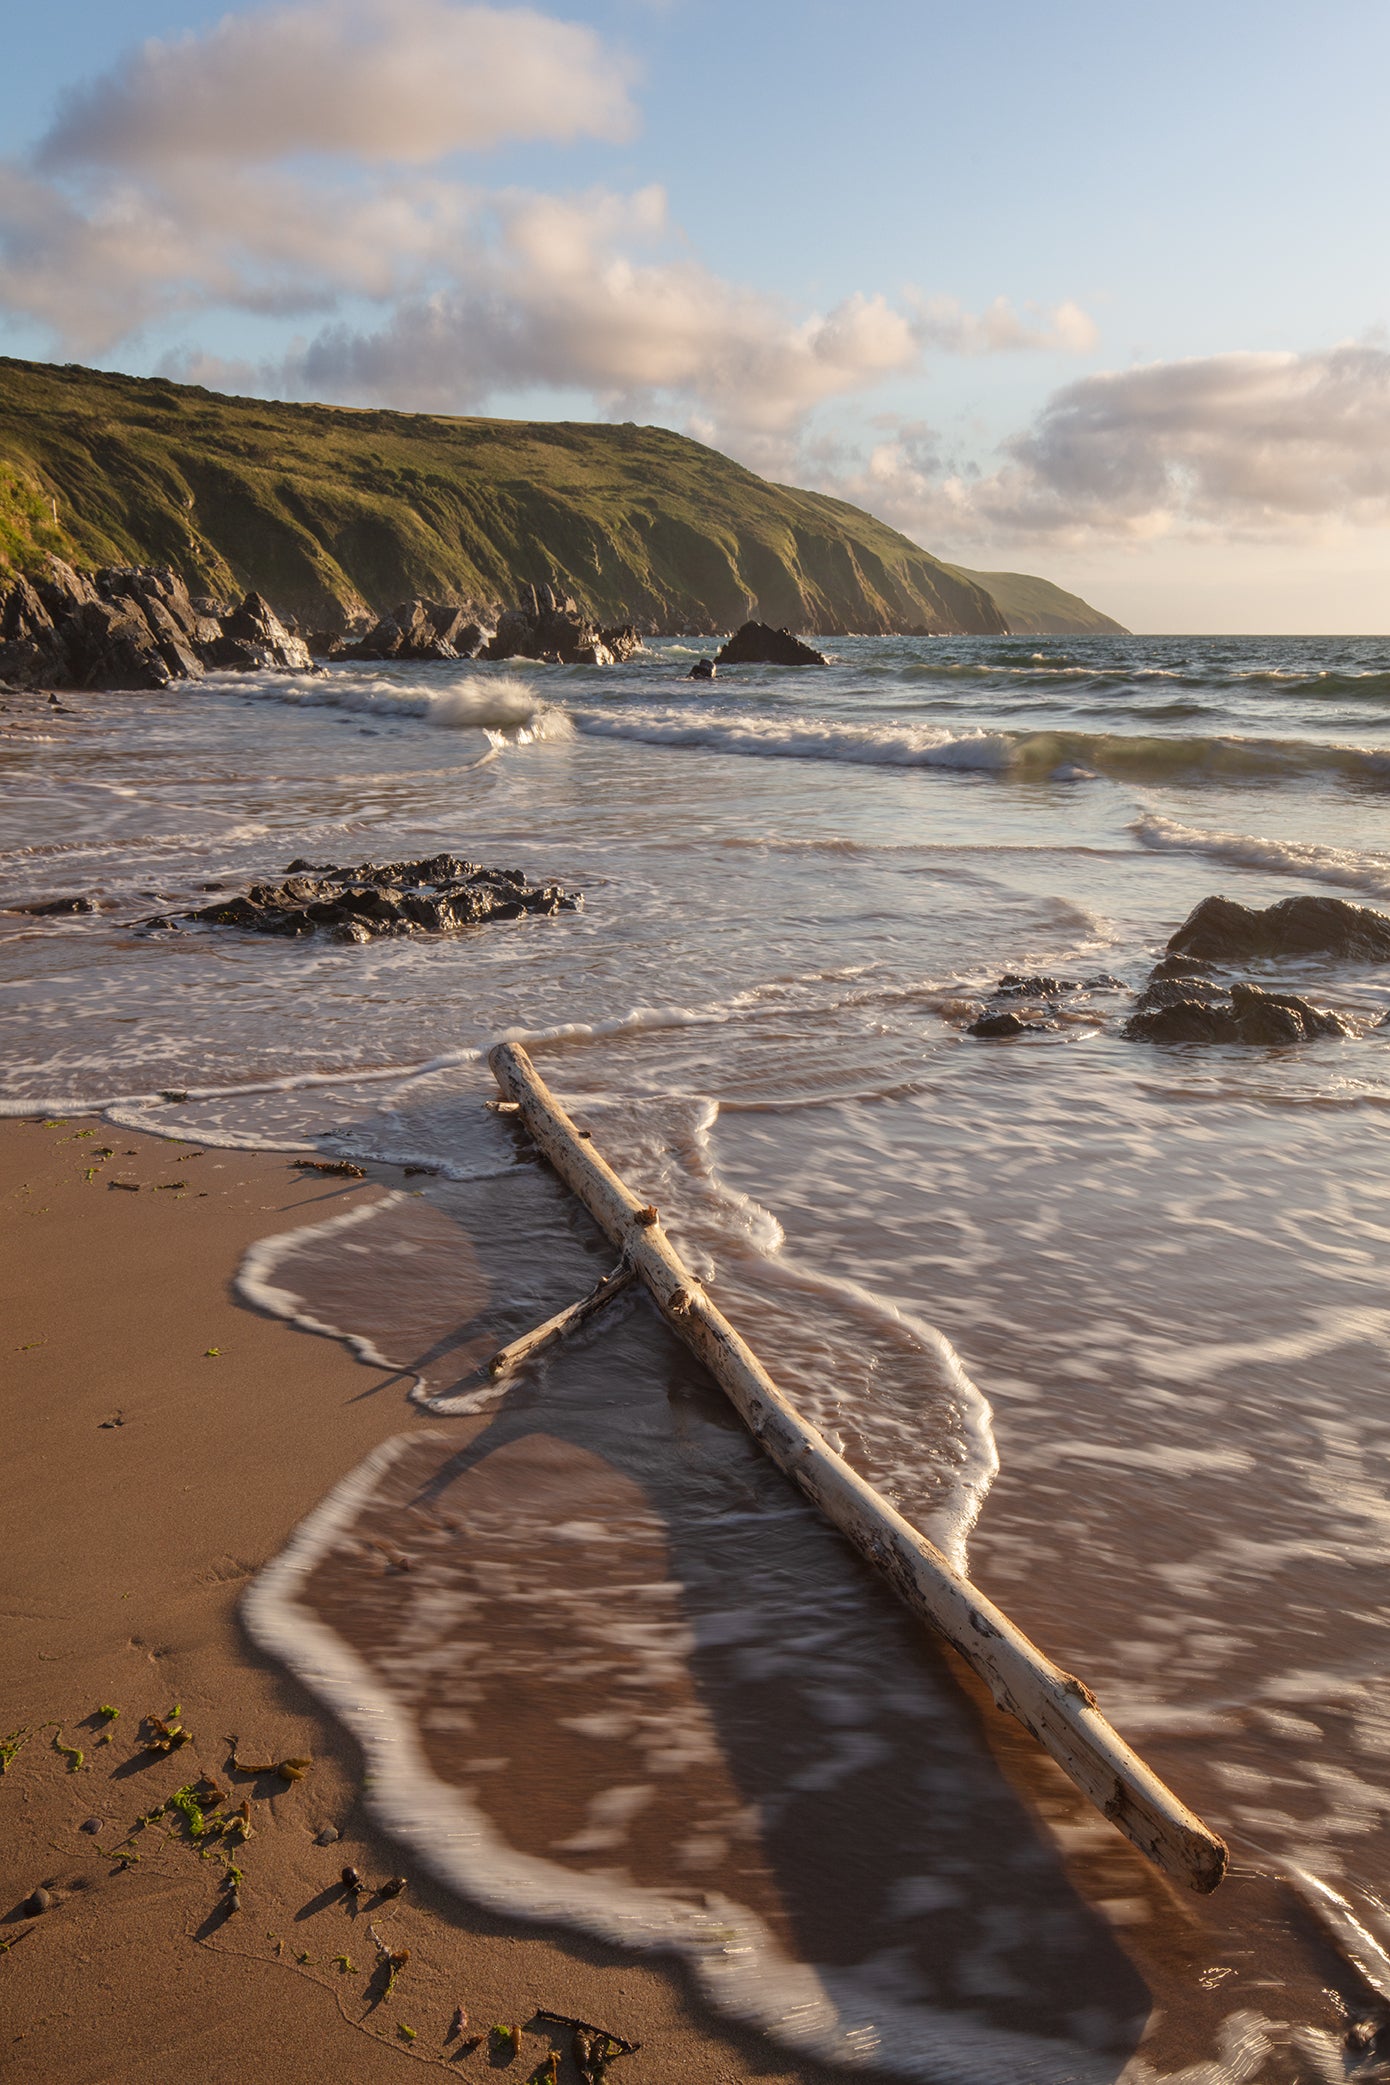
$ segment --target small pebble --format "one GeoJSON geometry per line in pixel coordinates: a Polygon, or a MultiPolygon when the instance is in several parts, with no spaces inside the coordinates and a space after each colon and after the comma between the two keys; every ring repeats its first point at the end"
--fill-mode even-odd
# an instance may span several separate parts
{"type": "Polygon", "coordinates": [[[28,1900],[26,1910],[33,1915],[38,1915],[44,1913],[51,1907],[53,1900],[51,1893],[47,1888],[41,1886],[35,1889],[28,1900]]]}
{"type": "Polygon", "coordinates": [[[226,1900],[227,1912],[228,1916],[238,1913],[243,1909],[239,1889],[233,1889],[229,1894],[226,1900]]]}
{"type": "Polygon", "coordinates": [[[396,1897],[403,1893],[406,1886],[405,1878],[397,1876],[388,1880],[381,1885],[378,1894],[384,1898],[396,1897]]]}
{"type": "Polygon", "coordinates": [[[79,1829],[84,1833],[95,1835],[102,1830],[102,1820],[95,1817],[90,1817],[81,1824],[79,1829]]]}
{"type": "Polygon", "coordinates": [[[341,1835],[337,1828],[329,1823],[318,1833],[316,1843],[320,1846],[326,1846],[336,1843],[341,1835]]]}
{"type": "Polygon", "coordinates": [[[342,1885],[347,1894],[358,1895],[364,1888],[363,1880],[358,1870],[353,1866],[348,1865],[342,1869],[342,1885]]]}

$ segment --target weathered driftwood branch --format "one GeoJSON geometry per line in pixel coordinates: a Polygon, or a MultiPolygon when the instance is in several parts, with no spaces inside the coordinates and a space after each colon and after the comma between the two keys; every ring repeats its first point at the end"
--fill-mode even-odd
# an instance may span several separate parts
{"type": "Polygon", "coordinates": [[[715,1376],[760,1444],[889,1582],[907,1607],[943,1635],[985,1681],[999,1706],[1007,1710],[1048,1750],[1080,1790],[1156,1865],[1197,1892],[1208,1892],[1220,1882],[1228,1862],[1226,1845],[1164,1785],[1108,1724],[1085,1685],[1046,1657],[918,1531],[845,1462],[784,1397],[745,1342],[709,1300],[664,1234],[655,1209],[643,1205],[570,1120],[519,1045],[503,1042],[488,1055],[493,1074],[538,1147],[644,1281],[667,1323],[715,1376]]]}
{"type": "Polygon", "coordinates": [[[635,1278],[635,1269],[625,1260],[604,1277],[588,1295],[498,1350],[487,1364],[489,1374],[495,1380],[554,1341],[576,1330],[599,1312],[615,1297],[626,1289],[635,1278]]]}

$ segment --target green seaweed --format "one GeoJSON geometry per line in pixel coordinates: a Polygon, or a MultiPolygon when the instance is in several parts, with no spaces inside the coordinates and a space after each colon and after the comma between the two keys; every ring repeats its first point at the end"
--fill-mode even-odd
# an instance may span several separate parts
{"type": "Polygon", "coordinates": [[[31,1728],[25,1727],[14,1730],[0,1741],[0,1775],[7,1773],[18,1753],[33,1734],[31,1728]]]}
{"type": "Polygon", "coordinates": [[[333,1963],[339,1970],[340,1974],[353,1975],[357,1973],[356,1968],[349,1956],[345,1953],[337,1955],[332,1958],[333,1963]]]}
{"type": "Polygon", "coordinates": [[[192,1839],[202,1839],[210,1826],[193,1784],[187,1784],[168,1798],[166,1808],[180,1812],[186,1823],[192,1839]]]}
{"type": "Polygon", "coordinates": [[[85,1754],[82,1748],[66,1744],[62,1740],[62,1729],[58,1727],[52,1740],[53,1748],[69,1762],[68,1771],[73,1772],[81,1770],[85,1762],[85,1754]]]}
{"type": "Polygon", "coordinates": [[[417,2031],[403,2022],[397,2022],[397,2033],[400,2038],[407,2043],[413,2043],[417,2038],[417,2031]]]}

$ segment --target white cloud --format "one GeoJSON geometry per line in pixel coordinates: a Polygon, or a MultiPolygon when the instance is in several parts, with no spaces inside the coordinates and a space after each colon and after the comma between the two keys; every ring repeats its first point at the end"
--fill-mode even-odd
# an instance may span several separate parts
{"type": "Polygon", "coordinates": [[[725,281],[685,254],[670,254],[664,192],[650,188],[624,198],[601,192],[578,198],[511,196],[494,199],[493,234],[447,286],[399,304],[378,329],[326,328],[267,377],[293,395],[354,399],[447,410],[472,405],[498,387],[578,387],[589,391],[604,410],[627,416],[676,400],[751,438],[790,431],[823,399],[858,390],[917,363],[921,347],[910,321],[880,297],[852,296],[824,315],[797,320],[773,299],[725,281]]]}
{"type": "Polygon", "coordinates": [[[602,412],[689,419],[763,468],[790,468],[805,421],[819,405],[919,369],[925,352],[1085,351],[1095,331],[1073,304],[1020,315],[1002,298],[976,316],[951,299],[855,293],[809,316],[757,289],[723,279],[688,251],[659,186],[563,196],[487,191],[440,162],[508,140],[620,139],[632,129],[631,69],[589,29],[522,8],[451,5],[445,0],[305,0],[233,16],[174,42],[150,41],[66,102],[29,163],[0,162],[0,310],[47,326],[59,352],[104,356],[153,326],[232,310],[306,322],[306,335],[289,355],[256,367],[221,365],[201,344],[168,366],[287,395],[440,410],[476,409],[501,389],[586,390],[602,412]]]}
{"type": "Polygon", "coordinates": [[[226,16],[212,27],[169,42],[150,40],[97,80],[66,97],[37,157],[48,171],[90,165],[133,170],[210,160],[248,165],[306,153],[350,154],[368,162],[425,164],[459,150],[481,150],[516,139],[627,138],[635,127],[630,63],[606,49],[593,30],[524,8],[449,5],[446,0],[303,0],[303,4],[226,16]]]}
{"type": "Polygon", "coordinates": [[[912,535],[966,540],[1127,538],[1142,542],[1169,535],[1307,536],[1347,527],[1381,527],[1390,521],[1390,351],[1372,344],[1351,344],[1309,353],[1234,353],[1158,363],[1086,377],[1054,393],[1031,427],[1004,444],[1001,467],[986,475],[952,458],[933,431],[917,423],[898,426],[854,470],[838,472],[835,488],[866,501],[912,535]]]}
{"type": "Polygon", "coordinates": [[[1093,320],[1074,301],[1063,302],[1047,313],[1035,313],[1031,322],[1019,316],[1007,298],[1000,296],[980,314],[970,314],[952,297],[917,299],[916,329],[921,339],[960,355],[987,354],[1015,351],[1050,350],[1068,353],[1088,353],[1097,345],[1098,331],[1093,320]]]}

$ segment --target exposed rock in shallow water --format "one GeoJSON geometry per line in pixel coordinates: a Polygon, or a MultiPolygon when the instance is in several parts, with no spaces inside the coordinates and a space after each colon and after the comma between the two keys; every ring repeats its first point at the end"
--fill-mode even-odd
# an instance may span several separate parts
{"type": "Polygon", "coordinates": [[[1056,998],[1076,991],[1125,990],[1124,982],[1107,973],[1094,974],[1078,981],[1058,978],[1047,974],[1026,974],[1006,973],[999,979],[993,997],[1056,998]]]}
{"type": "Polygon", "coordinates": [[[1161,1008],[1193,1003],[1205,1004],[1226,998],[1225,988],[1209,978],[1189,975],[1161,976],[1156,971],[1136,1000],[1135,1011],[1141,1013],[1161,1008]]]}
{"type": "Polygon", "coordinates": [[[1150,984],[1158,981],[1183,979],[1196,980],[1208,979],[1215,976],[1217,965],[1195,957],[1180,955],[1166,955],[1152,967],[1150,974],[1150,984]]]}
{"type": "Polygon", "coordinates": [[[774,629],[766,623],[748,621],[723,646],[716,655],[715,666],[763,663],[794,666],[807,665],[824,665],[828,662],[820,653],[793,636],[785,629],[774,629]]]}
{"type": "Polygon", "coordinates": [[[1017,1015],[1008,1011],[997,1011],[982,1015],[969,1025],[965,1032],[969,1035],[984,1039],[1006,1039],[1026,1034],[1047,1032],[1047,1023],[1026,1023],[1017,1015]]]}
{"type": "Polygon", "coordinates": [[[1127,1039],[1155,1043],[1235,1044],[1276,1047],[1352,1033],[1338,1016],[1298,996],[1268,993],[1248,983],[1233,983],[1228,996],[1165,998],[1155,1005],[1151,994],[1175,990],[1179,981],[1161,981],[1150,987],[1122,1032],[1127,1039]]]}
{"type": "Polygon", "coordinates": [[[566,891],[556,884],[531,885],[520,871],[491,869],[447,854],[416,861],[347,867],[293,860],[282,882],[253,884],[246,892],[179,915],[162,915],[143,922],[149,928],[174,929],[183,921],[234,927],[253,932],[292,937],[324,931],[337,940],[363,942],[383,936],[446,934],[481,923],[583,908],[583,893],[566,891]]]}
{"type": "Polygon", "coordinates": [[[1218,895],[1203,899],[1168,941],[1168,953],[1222,963],[1261,958],[1287,958],[1319,953],[1356,961],[1390,961],[1390,916],[1333,897],[1295,896],[1259,911],[1218,895]]]}

